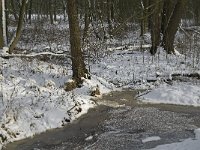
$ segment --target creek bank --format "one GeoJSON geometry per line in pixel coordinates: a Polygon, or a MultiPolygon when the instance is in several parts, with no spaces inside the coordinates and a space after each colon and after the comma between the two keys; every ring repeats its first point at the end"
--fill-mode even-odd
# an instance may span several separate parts
{"type": "Polygon", "coordinates": [[[81,117],[77,120],[65,126],[64,128],[60,129],[51,130],[45,133],[39,134],[34,137],[8,144],[4,150],[24,150],[39,149],[44,150],[77,149],[114,149],[137,149],[135,150],[151,148],[161,144],[165,144],[179,141],[190,137],[194,138],[193,130],[200,126],[200,110],[198,107],[182,106],[158,104],[146,104],[138,103],[134,98],[139,91],[128,90],[120,91],[112,92],[101,99],[94,101],[99,105],[95,108],[89,110],[89,112],[81,117]],[[153,136],[157,136],[161,138],[160,140],[143,143],[142,140],[153,136]]]}

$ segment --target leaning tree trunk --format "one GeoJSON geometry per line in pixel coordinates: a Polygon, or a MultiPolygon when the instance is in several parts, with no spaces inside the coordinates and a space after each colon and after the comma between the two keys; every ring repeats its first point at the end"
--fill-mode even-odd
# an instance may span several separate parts
{"type": "Polygon", "coordinates": [[[156,54],[157,50],[157,48],[160,44],[161,36],[160,38],[161,26],[161,17],[162,7],[163,3],[161,1],[157,0],[149,0],[149,8],[150,8],[149,12],[151,15],[150,14],[149,24],[151,33],[151,37],[152,45],[150,51],[151,54],[154,55],[156,54]]]}
{"type": "Polygon", "coordinates": [[[170,18],[166,27],[166,29],[163,35],[163,46],[165,50],[166,50],[168,54],[170,54],[174,53],[174,43],[175,35],[178,29],[180,21],[181,21],[181,19],[183,12],[184,6],[186,2],[186,0],[177,0],[177,4],[176,2],[174,9],[170,18]]]}
{"type": "Polygon", "coordinates": [[[22,0],[22,4],[20,10],[19,19],[17,28],[16,32],[11,41],[9,45],[9,53],[11,54],[13,51],[20,38],[21,33],[23,25],[23,21],[26,8],[26,4],[27,0],[22,0]]]}
{"type": "Polygon", "coordinates": [[[81,78],[86,76],[85,75],[88,73],[86,68],[85,65],[83,55],[81,49],[81,40],[80,35],[81,37],[80,30],[78,19],[78,14],[77,9],[76,0],[67,0],[68,16],[69,20],[70,36],[71,54],[72,63],[73,79],[75,80],[76,84],[76,86],[79,86],[83,82],[81,78]]]}

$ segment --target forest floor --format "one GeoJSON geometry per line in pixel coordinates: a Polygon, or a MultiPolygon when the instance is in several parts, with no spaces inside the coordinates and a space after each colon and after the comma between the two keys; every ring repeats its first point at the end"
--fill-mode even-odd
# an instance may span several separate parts
{"type": "Polygon", "coordinates": [[[155,56],[151,56],[146,49],[140,50],[137,46],[115,47],[106,48],[106,55],[99,57],[97,61],[87,60],[87,65],[90,69],[91,75],[91,80],[85,79],[82,87],[69,92],[64,91],[64,85],[72,76],[72,71],[70,65],[70,61],[66,53],[54,54],[48,51],[42,54],[40,52],[27,54],[27,52],[21,55],[14,55],[8,59],[4,56],[0,57],[1,67],[0,82],[2,83],[0,87],[0,147],[6,143],[26,138],[53,128],[58,128],[75,120],[83,114],[87,113],[88,109],[97,105],[91,100],[92,96],[90,96],[92,89],[98,86],[102,95],[117,90],[121,90],[125,88],[141,89],[146,91],[138,94],[138,99],[145,103],[163,103],[195,106],[200,108],[200,63],[199,58],[187,57],[177,52],[176,55],[167,55],[161,47],[155,56]]]}

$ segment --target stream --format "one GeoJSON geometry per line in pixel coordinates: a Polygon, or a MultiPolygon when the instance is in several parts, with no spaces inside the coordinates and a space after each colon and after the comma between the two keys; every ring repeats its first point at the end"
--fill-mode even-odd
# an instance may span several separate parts
{"type": "Polygon", "coordinates": [[[154,148],[159,145],[182,141],[183,139],[194,138],[194,129],[199,128],[200,126],[200,108],[196,107],[158,104],[149,104],[139,103],[135,97],[138,91],[130,90],[126,90],[122,91],[116,91],[102,97],[102,99],[94,100],[98,105],[96,108],[90,109],[88,113],[84,115],[72,123],[68,124],[64,128],[54,129],[30,138],[8,144],[4,150],[80,150],[106,150],[104,149],[113,150],[137,150],[154,148]],[[153,137],[151,141],[144,140],[153,137]]]}

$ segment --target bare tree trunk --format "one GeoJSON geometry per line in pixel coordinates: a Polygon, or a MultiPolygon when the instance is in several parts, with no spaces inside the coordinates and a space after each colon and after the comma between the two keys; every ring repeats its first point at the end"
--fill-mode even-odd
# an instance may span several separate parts
{"type": "Polygon", "coordinates": [[[195,12],[194,10],[195,15],[194,13],[195,17],[195,25],[199,25],[199,7],[195,7],[195,12]]]}
{"type": "Polygon", "coordinates": [[[193,1],[193,5],[192,6],[194,10],[194,13],[195,25],[198,25],[196,26],[200,25],[199,23],[200,23],[199,21],[200,17],[200,10],[199,9],[200,5],[200,1],[198,0],[193,0],[192,3],[193,1]]]}
{"type": "Polygon", "coordinates": [[[85,16],[84,21],[85,25],[83,33],[83,40],[82,38],[83,45],[84,45],[88,35],[88,33],[90,22],[90,13],[89,0],[85,0],[85,16]]]}
{"type": "Polygon", "coordinates": [[[2,0],[0,0],[0,49],[4,48],[3,47],[3,28],[2,15],[2,0]]]}
{"type": "Polygon", "coordinates": [[[151,13],[149,22],[150,26],[151,36],[152,45],[151,47],[150,52],[153,56],[157,52],[157,48],[160,44],[161,36],[160,37],[161,31],[161,16],[162,6],[162,2],[158,0],[149,0],[150,6],[151,7],[150,12],[151,13]]]}
{"type": "Polygon", "coordinates": [[[183,11],[186,1],[187,0],[177,0],[177,4],[176,2],[174,9],[170,18],[166,26],[166,27],[165,31],[163,35],[163,46],[165,50],[166,50],[168,54],[174,53],[174,43],[175,35],[178,29],[180,21],[181,21],[181,16],[182,18],[183,11]]]}
{"type": "Polygon", "coordinates": [[[17,13],[15,6],[16,6],[16,4],[14,0],[10,0],[11,5],[14,17],[17,22],[18,18],[17,13]]]}
{"type": "Polygon", "coordinates": [[[7,21],[6,16],[6,11],[5,13],[6,9],[6,5],[5,0],[2,0],[2,20],[3,34],[3,40],[4,46],[7,46],[8,45],[7,40],[7,23],[6,25],[7,21]]]}
{"type": "Polygon", "coordinates": [[[67,7],[66,9],[67,5],[66,7],[66,1],[64,0],[62,0],[63,7],[64,15],[64,21],[66,21],[67,13],[67,7]]]}
{"type": "Polygon", "coordinates": [[[32,0],[30,0],[29,3],[28,17],[29,22],[31,25],[32,19],[32,0]]]}
{"type": "Polygon", "coordinates": [[[88,73],[86,68],[85,65],[83,55],[81,49],[81,40],[80,35],[81,37],[80,30],[78,19],[78,14],[77,9],[76,0],[67,0],[68,15],[69,21],[70,33],[70,37],[71,53],[73,76],[73,78],[76,82],[76,86],[79,86],[83,82],[81,78],[86,76],[85,75],[88,73]]]}
{"type": "Polygon", "coordinates": [[[161,26],[162,34],[164,34],[167,28],[169,22],[172,16],[173,12],[175,8],[175,6],[177,2],[177,0],[164,0],[162,15],[162,22],[161,26]]]}
{"type": "Polygon", "coordinates": [[[148,4],[149,6],[149,1],[147,0],[141,0],[142,13],[141,17],[142,17],[140,20],[140,27],[141,33],[140,31],[140,36],[143,36],[146,31],[147,23],[148,23],[148,19],[147,14],[148,16],[147,10],[148,4]]]}
{"type": "Polygon", "coordinates": [[[50,23],[53,24],[54,23],[53,19],[53,15],[52,11],[53,13],[52,6],[52,0],[49,0],[49,11],[50,19],[50,23]]]}
{"type": "Polygon", "coordinates": [[[107,0],[107,16],[108,28],[108,32],[110,35],[113,27],[112,26],[112,1],[111,0],[107,0]]]}
{"type": "Polygon", "coordinates": [[[9,45],[9,53],[12,53],[16,45],[19,40],[21,33],[23,25],[23,21],[26,8],[26,4],[27,0],[22,0],[22,2],[20,10],[19,19],[18,23],[17,30],[11,41],[9,45]]]}
{"type": "Polygon", "coordinates": [[[56,23],[57,19],[57,13],[56,15],[57,11],[56,13],[57,9],[57,2],[58,1],[54,0],[54,20],[56,23]]]}

